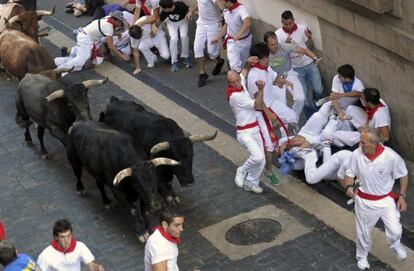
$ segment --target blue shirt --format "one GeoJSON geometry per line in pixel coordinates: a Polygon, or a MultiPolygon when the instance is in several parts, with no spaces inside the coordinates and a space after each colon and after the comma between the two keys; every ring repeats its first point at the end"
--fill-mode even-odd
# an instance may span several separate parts
{"type": "Polygon", "coordinates": [[[25,254],[18,254],[17,259],[12,262],[4,268],[4,271],[41,271],[41,269],[31,257],[25,254]]]}

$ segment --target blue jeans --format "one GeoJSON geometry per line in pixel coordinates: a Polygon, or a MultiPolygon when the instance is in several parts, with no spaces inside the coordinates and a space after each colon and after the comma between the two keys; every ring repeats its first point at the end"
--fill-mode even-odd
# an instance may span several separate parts
{"type": "Polygon", "coordinates": [[[305,118],[308,119],[313,113],[317,111],[314,101],[320,99],[322,96],[323,90],[320,73],[318,68],[315,64],[315,62],[312,62],[307,65],[303,67],[293,69],[298,73],[298,77],[303,87],[305,98],[305,104],[304,108],[305,118]],[[309,97],[309,83],[313,90],[313,101],[309,97]]]}

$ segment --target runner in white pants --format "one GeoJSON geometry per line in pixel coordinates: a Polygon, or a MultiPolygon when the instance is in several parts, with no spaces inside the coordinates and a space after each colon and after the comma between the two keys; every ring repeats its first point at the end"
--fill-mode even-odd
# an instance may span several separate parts
{"type": "Polygon", "coordinates": [[[223,12],[224,20],[225,22],[220,32],[217,37],[213,39],[213,43],[217,43],[226,33],[227,35],[225,41],[227,45],[227,56],[231,69],[240,72],[244,66],[249,56],[249,52],[252,40],[252,36],[250,32],[251,20],[246,8],[235,0],[224,0],[224,7],[226,8],[223,12]]]}
{"type": "Polygon", "coordinates": [[[58,68],[74,68],[74,71],[78,71],[82,70],[84,65],[91,57],[94,49],[97,50],[101,44],[101,39],[106,36],[108,47],[114,54],[125,61],[129,61],[130,57],[119,51],[114,45],[112,36],[116,34],[116,31],[120,29],[127,24],[124,19],[121,11],[113,11],[110,16],[92,21],[91,23],[81,29],[77,35],[76,55],[55,58],[55,63],[58,68]]]}
{"type": "Polygon", "coordinates": [[[212,40],[217,36],[221,29],[223,18],[216,0],[197,0],[197,4],[189,10],[186,18],[189,21],[194,13],[198,12],[197,26],[194,41],[194,53],[199,72],[198,87],[201,87],[205,85],[208,78],[205,68],[204,53],[205,48],[207,48],[207,52],[210,59],[216,61],[216,64],[212,72],[213,75],[218,75],[220,73],[225,61],[220,56],[220,42],[213,43],[212,40]]]}
{"type": "Polygon", "coordinates": [[[151,23],[147,23],[147,16],[144,16],[137,20],[133,28],[133,29],[139,27],[141,29],[137,32],[141,32],[141,36],[134,38],[131,34],[131,30],[130,28],[131,44],[132,52],[134,56],[135,69],[133,74],[138,74],[141,70],[139,60],[140,55],[139,52],[140,50],[148,64],[147,67],[149,68],[153,68],[157,60],[157,56],[150,49],[155,46],[159,50],[160,56],[167,61],[170,55],[165,34],[161,29],[157,31],[156,35],[152,38],[151,23]]]}
{"type": "Polygon", "coordinates": [[[293,83],[293,87],[287,86],[274,86],[275,90],[274,92],[275,98],[286,106],[287,103],[286,98],[286,89],[293,95],[293,101],[292,110],[283,109],[283,115],[289,116],[293,113],[289,111],[293,110],[296,115],[297,120],[295,124],[297,124],[304,106],[305,98],[303,88],[298,76],[297,72],[293,71],[292,64],[291,53],[296,53],[302,55],[306,55],[312,58],[312,59],[317,57],[311,50],[291,44],[279,44],[276,34],[272,30],[265,33],[263,38],[265,43],[269,46],[270,54],[270,59],[269,63],[273,70],[280,76],[284,76],[289,81],[293,83]]]}
{"type": "Polygon", "coordinates": [[[250,155],[243,165],[237,169],[235,180],[236,185],[254,193],[260,193],[264,190],[259,185],[260,181],[260,177],[265,165],[265,158],[262,139],[260,135],[259,129],[256,117],[256,110],[262,109],[263,101],[263,82],[258,82],[259,90],[254,100],[252,99],[247,91],[243,86],[240,75],[233,71],[229,71],[227,76],[228,84],[226,94],[235,117],[237,126],[237,139],[241,145],[245,147],[249,151],[250,155]]]}
{"type": "Polygon", "coordinates": [[[189,10],[188,6],[184,3],[180,1],[166,0],[160,0],[160,7],[162,8],[160,16],[160,22],[166,22],[170,39],[171,69],[171,71],[175,72],[179,69],[178,58],[178,43],[180,37],[181,43],[181,57],[184,58],[184,63],[187,68],[191,68],[192,64],[189,55],[189,47],[188,26],[188,22],[186,16],[189,10]]]}
{"type": "MultiPolygon", "coordinates": [[[[385,102],[380,97],[379,90],[372,88],[365,88],[361,99],[365,105],[365,110],[359,107],[351,105],[346,109],[346,115],[352,118],[350,122],[358,130],[363,127],[366,126],[377,128],[380,134],[381,142],[385,142],[389,140],[390,136],[391,121],[390,116],[389,109],[385,102]]],[[[354,146],[360,141],[360,131],[336,131],[333,136],[333,144],[340,147],[347,145],[348,146],[354,146]]]]}
{"type": "Polygon", "coordinates": [[[387,241],[391,248],[401,261],[408,257],[405,248],[401,245],[400,241],[402,233],[402,226],[400,222],[400,211],[405,211],[407,207],[405,196],[408,184],[408,172],[404,160],[393,150],[380,144],[380,138],[378,132],[375,128],[365,128],[362,132],[361,136],[360,147],[352,153],[351,159],[344,182],[346,193],[349,197],[355,198],[356,231],[357,231],[356,256],[359,268],[364,270],[371,268],[367,259],[372,244],[371,235],[371,231],[380,218],[384,223],[387,241]],[[393,193],[392,190],[396,179],[400,179],[400,187],[399,194],[393,193]],[[360,188],[355,192],[352,185],[356,177],[360,182],[360,188]]]}

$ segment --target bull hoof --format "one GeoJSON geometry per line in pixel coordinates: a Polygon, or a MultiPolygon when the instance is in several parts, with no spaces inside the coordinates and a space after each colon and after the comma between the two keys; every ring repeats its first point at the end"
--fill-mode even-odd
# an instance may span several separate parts
{"type": "Polygon", "coordinates": [[[24,146],[28,147],[32,147],[33,146],[33,142],[30,140],[25,140],[23,144],[24,146]]]}
{"type": "Polygon", "coordinates": [[[106,211],[110,211],[114,210],[116,206],[114,206],[116,205],[112,202],[109,203],[104,205],[104,207],[106,211]]]}
{"type": "Polygon", "coordinates": [[[43,160],[49,160],[50,159],[50,155],[47,153],[43,154],[41,156],[42,161],[43,160]]]}
{"type": "Polygon", "coordinates": [[[181,203],[181,200],[179,196],[176,196],[174,199],[173,203],[175,203],[177,205],[181,203]]]}
{"type": "Polygon", "coordinates": [[[87,197],[87,193],[86,192],[82,190],[83,191],[77,191],[77,195],[82,198],[83,198],[87,197]]]}
{"type": "Polygon", "coordinates": [[[142,235],[138,235],[138,238],[139,242],[144,243],[148,240],[149,236],[149,234],[150,233],[146,232],[142,235]]]}

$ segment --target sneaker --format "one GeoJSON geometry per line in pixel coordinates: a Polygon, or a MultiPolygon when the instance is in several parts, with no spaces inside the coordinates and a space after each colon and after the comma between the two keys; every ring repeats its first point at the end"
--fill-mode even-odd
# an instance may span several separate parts
{"type": "Polygon", "coordinates": [[[297,156],[302,158],[307,154],[313,151],[312,150],[311,148],[295,147],[291,149],[288,151],[296,155],[297,156]]]}
{"type": "Polygon", "coordinates": [[[66,13],[71,14],[69,13],[74,13],[74,9],[72,8],[65,8],[64,11],[66,13]]]}
{"type": "Polygon", "coordinates": [[[185,59],[184,57],[184,63],[186,68],[191,68],[192,67],[192,63],[190,57],[186,57],[185,59]]]}
{"type": "Polygon", "coordinates": [[[256,186],[249,184],[243,184],[245,185],[243,187],[245,191],[252,192],[258,194],[262,193],[263,191],[263,190],[260,186],[256,186]]]}
{"type": "Polygon", "coordinates": [[[268,179],[270,184],[274,186],[278,186],[280,183],[279,181],[272,171],[265,171],[264,174],[268,179]]]}
{"type": "Polygon", "coordinates": [[[246,173],[241,171],[241,168],[239,167],[236,172],[235,181],[236,185],[241,188],[242,186],[243,188],[244,181],[246,177],[246,173]]]}
{"type": "Polygon", "coordinates": [[[358,259],[357,265],[360,270],[368,270],[370,267],[369,263],[367,259],[360,259],[359,261],[358,259]]]}
{"type": "Polygon", "coordinates": [[[400,246],[397,247],[392,249],[400,261],[404,261],[407,257],[407,253],[404,247],[400,246]]]}
{"type": "Polygon", "coordinates": [[[208,79],[208,75],[205,73],[201,74],[200,73],[198,83],[198,87],[202,87],[202,86],[206,85],[206,80],[208,79]]]}
{"type": "Polygon", "coordinates": [[[224,59],[220,58],[217,62],[212,72],[212,75],[216,76],[216,75],[220,74],[220,73],[225,62],[224,59]]]}
{"type": "Polygon", "coordinates": [[[179,67],[178,66],[178,62],[174,62],[171,67],[171,71],[174,72],[178,71],[179,67]]]}

